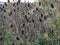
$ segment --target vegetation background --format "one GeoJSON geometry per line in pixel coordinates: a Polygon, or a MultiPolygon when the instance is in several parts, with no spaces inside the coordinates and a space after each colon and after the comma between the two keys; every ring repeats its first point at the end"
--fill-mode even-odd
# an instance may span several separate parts
{"type": "Polygon", "coordinates": [[[39,0],[39,2],[35,3],[37,2],[33,3],[19,3],[21,2],[13,3],[4,3],[4,5],[0,5],[0,45],[60,45],[60,0],[39,0]]]}

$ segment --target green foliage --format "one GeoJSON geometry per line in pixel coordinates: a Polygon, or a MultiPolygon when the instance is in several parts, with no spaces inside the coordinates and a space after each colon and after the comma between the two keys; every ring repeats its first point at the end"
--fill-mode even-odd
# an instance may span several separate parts
{"type": "Polygon", "coordinates": [[[56,24],[55,26],[53,19],[49,18],[48,17],[47,21],[44,22],[45,25],[49,28],[55,29],[56,28],[56,24]]]}
{"type": "Polygon", "coordinates": [[[43,23],[47,26],[47,27],[52,29],[54,31],[51,33],[46,32],[44,33],[39,35],[38,33],[34,44],[37,45],[60,45],[60,14],[59,12],[56,16],[56,18],[54,19],[49,18],[48,20],[43,23]],[[55,21],[57,22],[54,22],[55,21]],[[49,34],[50,34],[50,35],[49,36],[49,34]],[[51,37],[51,35],[52,35],[52,36],[51,37]]]}
{"type": "Polygon", "coordinates": [[[48,34],[49,33],[44,33],[43,36],[44,39],[48,40],[49,39],[48,34]]]}
{"type": "Polygon", "coordinates": [[[42,35],[37,35],[36,39],[34,44],[37,45],[48,45],[48,44],[42,35]]]}
{"type": "Polygon", "coordinates": [[[60,27],[60,11],[58,14],[57,12],[56,20],[57,26],[60,27]]]}
{"type": "Polygon", "coordinates": [[[4,37],[3,43],[2,41],[0,41],[4,44],[2,45],[12,45],[13,42],[15,45],[18,45],[19,44],[18,40],[17,40],[15,35],[13,34],[11,30],[7,29],[5,29],[1,31],[2,33],[2,37],[4,37]]]}
{"type": "MultiPolygon", "coordinates": [[[[56,38],[50,37],[52,38],[48,37],[48,33],[44,33],[43,35],[37,35],[35,42],[33,45],[60,45],[60,41],[56,41],[58,40],[56,39],[57,37],[56,35],[56,38]],[[46,39],[45,40],[45,38],[46,38],[46,39]],[[49,40],[46,40],[47,39],[49,40]]],[[[53,34],[53,36],[54,36],[54,35],[53,34]]]]}

